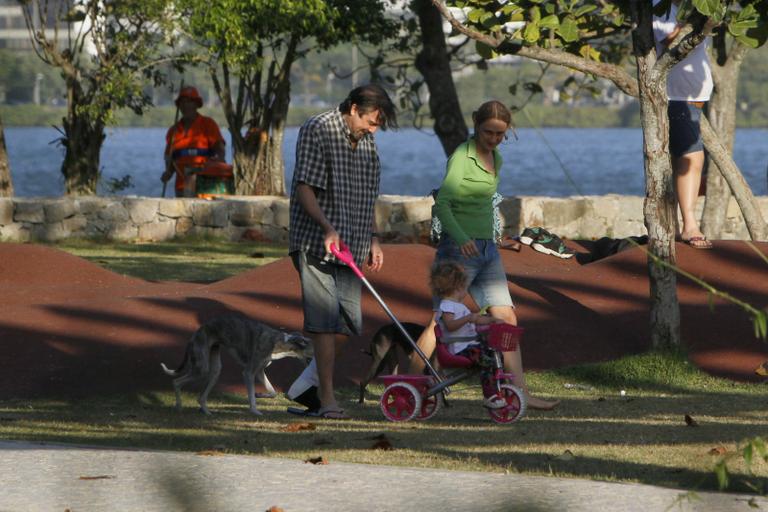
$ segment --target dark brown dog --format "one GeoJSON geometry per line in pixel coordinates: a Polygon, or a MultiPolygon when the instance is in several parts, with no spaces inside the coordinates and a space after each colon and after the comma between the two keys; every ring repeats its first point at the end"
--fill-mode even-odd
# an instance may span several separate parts
{"type": "MultiPolygon", "coordinates": [[[[410,357],[413,352],[413,347],[396,325],[392,323],[380,328],[371,339],[369,352],[363,352],[372,356],[373,360],[367,374],[360,382],[359,403],[364,403],[365,390],[368,384],[380,374],[398,374],[400,356],[410,357]]],[[[412,339],[416,342],[426,326],[413,323],[403,322],[402,325],[412,339]]]]}

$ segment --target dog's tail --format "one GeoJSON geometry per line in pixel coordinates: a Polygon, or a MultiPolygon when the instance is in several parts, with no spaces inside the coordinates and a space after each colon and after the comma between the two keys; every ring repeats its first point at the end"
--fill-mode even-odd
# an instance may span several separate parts
{"type": "Polygon", "coordinates": [[[172,370],[167,367],[164,363],[161,363],[161,367],[166,374],[170,376],[175,376],[179,375],[186,366],[191,357],[191,343],[189,343],[186,348],[184,357],[180,365],[176,370],[172,370]]]}

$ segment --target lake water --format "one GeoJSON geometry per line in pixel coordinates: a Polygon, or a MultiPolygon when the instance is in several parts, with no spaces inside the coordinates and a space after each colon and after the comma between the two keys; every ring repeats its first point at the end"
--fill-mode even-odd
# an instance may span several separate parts
{"type": "MultiPolygon", "coordinates": [[[[578,195],[626,194],[643,196],[644,190],[641,130],[620,128],[600,129],[549,128],[538,131],[531,129],[518,129],[519,140],[512,139],[499,146],[505,161],[500,192],[504,195],[537,195],[559,197],[578,195]]],[[[382,163],[381,194],[424,195],[439,185],[444,173],[446,157],[438,140],[431,132],[407,129],[379,133],[376,137],[382,163]]],[[[131,174],[134,187],[121,192],[126,195],[159,196],[162,190],[160,176],[163,170],[164,128],[120,128],[108,130],[101,158],[103,182],[131,174]]],[[[26,197],[63,195],[63,180],[59,171],[64,151],[53,142],[59,135],[54,128],[5,127],[5,135],[16,196],[26,197]]],[[[768,162],[768,129],[745,129],[737,131],[734,156],[747,181],[756,195],[768,195],[766,168],[768,162]]],[[[290,183],[295,158],[294,154],[298,128],[289,128],[285,138],[286,183],[290,183]]],[[[231,161],[231,146],[228,142],[227,160],[231,161]]],[[[230,135],[224,130],[225,139],[230,135]]]]}

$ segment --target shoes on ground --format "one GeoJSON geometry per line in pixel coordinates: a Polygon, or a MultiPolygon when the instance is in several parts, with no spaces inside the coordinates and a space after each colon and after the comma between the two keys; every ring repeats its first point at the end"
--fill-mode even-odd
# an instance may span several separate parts
{"type": "Polygon", "coordinates": [[[502,397],[496,394],[483,398],[483,407],[490,409],[499,409],[507,406],[506,400],[502,397]]]}
{"type": "Polygon", "coordinates": [[[319,398],[317,393],[319,389],[315,386],[311,386],[301,394],[292,399],[293,401],[302,405],[310,411],[316,411],[320,409],[322,405],[319,398]]]}
{"type": "Polygon", "coordinates": [[[551,236],[551,233],[545,229],[540,227],[534,227],[530,228],[525,228],[520,236],[520,242],[526,245],[530,245],[541,237],[544,236],[551,236]]]}
{"type": "Polygon", "coordinates": [[[545,236],[541,236],[532,243],[531,246],[534,250],[545,254],[549,254],[564,259],[570,258],[574,256],[575,252],[568,248],[564,243],[557,235],[550,234],[545,236]]]}

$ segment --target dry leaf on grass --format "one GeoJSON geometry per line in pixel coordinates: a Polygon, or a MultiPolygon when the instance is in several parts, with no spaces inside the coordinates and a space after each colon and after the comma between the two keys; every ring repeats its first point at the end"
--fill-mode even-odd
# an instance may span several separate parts
{"type": "Polygon", "coordinates": [[[687,426],[691,427],[695,427],[699,426],[698,422],[692,417],[690,415],[686,414],[684,417],[685,422],[687,426]]]}
{"type": "Polygon", "coordinates": [[[320,456],[316,457],[307,459],[303,462],[308,463],[309,463],[317,465],[326,465],[328,464],[328,460],[324,457],[320,456]]]}
{"type": "Polygon", "coordinates": [[[284,426],[279,430],[286,432],[295,432],[307,430],[315,430],[316,426],[312,423],[306,422],[293,422],[284,426]]]}
{"type": "Polygon", "coordinates": [[[205,456],[224,456],[224,446],[215,446],[209,450],[204,450],[196,452],[196,455],[205,456]]]}
{"type": "Polygon", "coordinates": [[[266,512],[285,512],[283,508],[276,506],[271,506],[270,508],[265,511],[266,512]]]}
{"type": "Polygon", "coordinates": [[[716,455],[720,456],[725,454],[728,450],[724,447],[722,446],[718,446],[711,449],[707,452],[711,455],[716,455]]]}
{"type": "Polygon", "coordinates": [[[390,442],[386,439],[381,439],[383,440],[376,441],[371,447],[371,449],[378,450],[394,450],[394,448],[390,442]]]}
{"type": "Polygon", "coordinates": [[[101,475],[97,476],[80,476],[79,479],[82,480],[97,480],[108,479],[112,479],[116,478],[115,476],[111,475],[101,475]]]}

